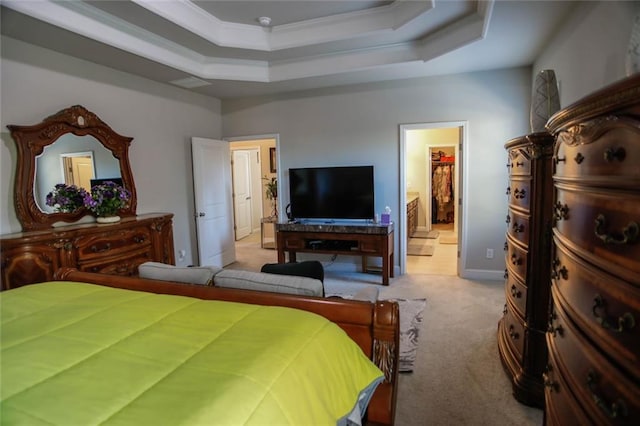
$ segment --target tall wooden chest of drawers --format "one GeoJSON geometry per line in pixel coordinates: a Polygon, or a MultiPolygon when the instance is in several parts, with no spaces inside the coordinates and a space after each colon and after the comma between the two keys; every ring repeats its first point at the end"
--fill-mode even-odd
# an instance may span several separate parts
{"type": "Polygon", "coordinates": [[[547,340],[549,355],[545,384],[546,403],[545,418],[548,425],[631,425],[640,422],[640,73],[598,91],[557,113],[549,120],[547,127],[556,137],[554,160],[555,223],[553,231],[551,286],[552,302],[547,340]]]}
{"type": "Polygon", "coordinates": [[[506,264],[505,275],[505,294],[506,300],[503,317],[498,324],[498,347],[503,366],[512,379],[513,395],[518,401],[531,406],[544,407],[543,373],[547,362],[545,334],[548,317],[550,256],[550,233],[552,217],[551,205],[552,195],[551,162],[553,147],[553,137],[548,133],[540,131],[508,141],[505,146],[508,154],[509,184],[507,191],[509,203],[506,219],[507,227],[505,247],[506,264]]]}
{"type": "Polygon", "coordinates": [[[172,221],[173,214],[147,214],[122,219],[120,223],[103,225],[92,223],[78,224],[41,230],[2,235],[0,239],[0,267],[3,290],[17,287],[27,284],[52,280],[56,270],[61,267],[73,267],[83,271],[119,275],[136,275],[138,265],[147,261],[155,261],[170,264],[175,264],[172,221]]]}

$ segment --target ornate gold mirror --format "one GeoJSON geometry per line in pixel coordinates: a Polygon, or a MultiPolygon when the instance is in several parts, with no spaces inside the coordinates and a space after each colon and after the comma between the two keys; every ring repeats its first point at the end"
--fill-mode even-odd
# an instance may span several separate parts
{"type": "Polygon", "coordinates": [[[81,106],[77,105],[60,111],[45,119],[41,123],[30,126],[9,125],[8,127],[17,146],[18,159],[15,188],[15,203],[16,213],[25,231],[47,228],[58,222],[75,222],[89,213],[84,207],[72,212],[55,212],[45,203],[46,195],[59,183],[78,183],[82,186],[90,185],[95,180],[113,180],[119,182],[131,193],[129,206],[119,212],[119,216],[132,216],[136,214],[136,192],[128,156],[128,151],[132,138],[119,135],[93,113],[81,106]],[[73,169],[77,170],[75,180],[73,176],[73,169]]]}

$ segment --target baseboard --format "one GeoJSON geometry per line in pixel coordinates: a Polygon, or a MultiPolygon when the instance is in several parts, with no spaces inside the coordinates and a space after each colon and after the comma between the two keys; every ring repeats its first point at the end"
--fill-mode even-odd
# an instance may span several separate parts
{"type": "Polygon", "coordinates": [[[504,271],[488,270],[468,269],[464,269],[461,273],[461,277],[466,279],[479,280],[487,280],[504,281],[504,271]]]}

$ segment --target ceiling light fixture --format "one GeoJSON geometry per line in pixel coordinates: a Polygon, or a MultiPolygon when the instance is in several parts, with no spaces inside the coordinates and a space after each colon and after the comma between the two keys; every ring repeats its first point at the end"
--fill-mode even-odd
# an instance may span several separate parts
{"type": "Polygon", "coordinates": [[[271,25],[271,21],[272,21],[270,17],[262,16],[264,17],[259,17],[257,20],[262,27],[268,27],[271,25]]]}

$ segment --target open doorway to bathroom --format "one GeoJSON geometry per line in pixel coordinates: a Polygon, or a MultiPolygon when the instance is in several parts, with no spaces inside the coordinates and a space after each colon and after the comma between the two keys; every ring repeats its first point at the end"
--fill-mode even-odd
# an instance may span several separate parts
{"type": "Polygon", "coordinates": [[[401,226],[400,245],[400,265],[402,273],[418,273],[448,275],[459,275],[460,265],[460,244],[462,232],[461,213],[462,201],[462,157],[465,129],[465,122],[448,122],[444,123],[426,123],[401,126],[402,177],[401,192],[402,207],[406,208],[406,214],[401,214],[401,221],[407,221],[401,226]]]}

